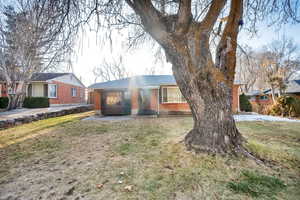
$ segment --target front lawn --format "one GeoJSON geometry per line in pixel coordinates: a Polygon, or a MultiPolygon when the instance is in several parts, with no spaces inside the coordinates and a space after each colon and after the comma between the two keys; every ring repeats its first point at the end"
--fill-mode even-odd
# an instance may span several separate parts
{"type": "Polygon", "coordinates": [[[183,141],[184,135],[192,126],[192,119],[187,117],[181,118],[147,118],[116,122],[90,121],[81,121],[80,119],[94,113],[90,112],[43,120],[9,129],[0,131],[0,200],[19,199],[106,199],[176,199],[180,200],[191,199],[300,199],[300,123],[266,122],[238,122],[239,129],[248,141],[247,147],[262,158],[268,160],[270,166],[258,165],[252,160],[242,158],[211,156],[204,154],[194,154],[185,150],[183,141]]]}

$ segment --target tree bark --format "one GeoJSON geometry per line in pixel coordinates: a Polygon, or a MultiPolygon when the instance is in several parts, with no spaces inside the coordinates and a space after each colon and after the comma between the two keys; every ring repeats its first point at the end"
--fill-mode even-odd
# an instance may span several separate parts
{"type": "Polygon", "coordinates": [[[193,129],[185,136],[185,143],[188,150],[192,150],[196,152],[205,152],[215,154],[220,154],[231,153],[236,154],[241,151],[243,138],[236,127],[234,119],[232,115],[232,86],[219,81],[218,76],[212,69],[209,62],[199,67],[197,72],[188,71],[189,66],[185,65],[185,63],[191,63],[191,57],[180,55],[172,56],[171,53],[167,53],[169,59],[173,65],[173,72],[178,85],[182,93],[190,106],[194,122],[193,129]]]}
{"type": "Polygon", "coordinates": [[[26,94],[26,84],[22,82],[18,83],[20,84],[12,83],[10,87],[14,94],[8,94],[8,98],[9,100],[7,110],[12,110],[22,106],[23,99],[25,94],[26,94]]]}
{"type": "Polygon", "coordinates": [[[275,86],[274,88],[273,84],[271,84],[271,94],[272,98],[272,102],[274,105],[276,101],[275,94],[275,86]]]}

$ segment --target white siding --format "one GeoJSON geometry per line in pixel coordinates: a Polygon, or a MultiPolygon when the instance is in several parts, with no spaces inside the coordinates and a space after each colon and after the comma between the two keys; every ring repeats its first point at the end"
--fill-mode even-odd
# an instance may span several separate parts
{"type": "Polygon", "coordinates": [[[62,82],[68,84],[77,86],[82,87],[84,87],[76,77],[71,74],[66,75],[55,78],[50,80],[62,82]]]}

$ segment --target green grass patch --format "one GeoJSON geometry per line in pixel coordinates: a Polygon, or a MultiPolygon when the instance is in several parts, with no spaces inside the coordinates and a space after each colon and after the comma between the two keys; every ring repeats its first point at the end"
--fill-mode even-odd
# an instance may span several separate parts
{"type": "Polygon", "coordinates": [[[297,168],[297,166],[300,166],[300,159],[299,148],[298,150],[290,147],[289,146],[285,146],[281,144],[275,143],[271,145],[264,144],[254,140],[249,140],[247,144],[246,145],[249,150],[253,153],[259,157],[264,159],[268,161],[272,161],[279,162],[284,166],[293,168],[297,168]]]}
{"type": "Polygon", "coordinates": [[[276,199],[274,196],[279,192],[285,189],[287,187],[286,186],[283,181],[276,177],[263,175],[259,173],[246,170],[242,172],[240,180],[236,181],[232,181],[228,183],[228,187],[233,191],[237,193],[242,193],[247,194],[253,197],[263,197],[272,199],[276,199]]]}
{"type": "Polygon", "coordinates": [[[60,127],[60,131],[65,133],[69,136],[80,136],[95,135],[99,135],[104,134],[111,130],[112,128],[110,124],[100,123],[96,124],[92,122],[88,121],[74,121],[70,122],[61,126],[60,127]]]}
{"type": "Polygon", "coordinates": [[[29,157],[32,155],[32,152],[19,150],[14,151],[9,153],[10,159],[14,160],[15,161],[28,158],[29,157]]]}
{"type": "Polygon", "coordinates": [[[36,140],[32,145],[32,150],[36,152],[46,152],[48,153],[62,149],[63,145],[62,141],[57,139],[47,138],[42,139],[44,140],[36,140]]]}
{"type": "Polygon", "coordinates": [[[138,152],[139,147],[134,143],[122,143],[124,144],[119,144],[121,145],[117,146],[116,151],[118,153],[121,155],[127,155],[138,152]]]}

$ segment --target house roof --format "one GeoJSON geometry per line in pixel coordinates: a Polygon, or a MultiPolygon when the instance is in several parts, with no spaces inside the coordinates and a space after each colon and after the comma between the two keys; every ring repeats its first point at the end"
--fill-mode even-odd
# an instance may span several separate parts
{"type": "MultiPolygon", "coordinates": [[[[300,79],[298,80],[292,80],[288,81],[286,89],[285,88],[284,93],[288,94],[299,93],[300,93],[300,79]]],[[[271,90],[268,90],[267,94],[271,94],[271,90]]],[[[275,93],[278,93],[278,89],[277,90],[276,88],[275,93]]]]}
{"type": "MultiPolygon", "coordinates": [[[[69,74],[71,73],[34,73],[32,76],[31,81],[45,81],[56,78],[62,76],[69,74]]],[[[3,75],[0,75],[0,81],[5,81],[5,79],[3,75]]]]}
{"type": "Polygon", "coordinates": [[[263,91],[259,90],[255,90],[251,91],[247,93],[244,94],[247,96],[255,96],[259,95],[263,93],[263,91]]]}
{"type": "Polygon", "coordinates": [[[49,80],[62,76],[70,74],[71,73],[34,73],[32,76],[31,81],[45,81],[49,80]]]}
{"type": "Polygon", "coordinates": [[[176,82],[173,76],[169,75],[143,75],[141,76],[136,76],[128,78],[110,81],[92,84],[92,85],[88,87],[91,89],[123,89],[131,87],[139,88],[152,87],[157,87],[161,85],[176,85],[176,82]]]}
{"type": "Polygon", "coordinates": [[[162,85],[177,85],[175,78],[171,75],[143,75],[139,76],[136,76],[128,78],[110,81],[97,83],[91,85],[87,88],[94,89],[125,89],[130,87],[139,88],[157,88],[162,85]]]}
{"type": "Polygon", "coordinates": [[[287,89],[284,91],[287,93],[300,93],[300,80],[291,80],[293,81],[289,81],[289,83],[287,85],[287,89]]]}

